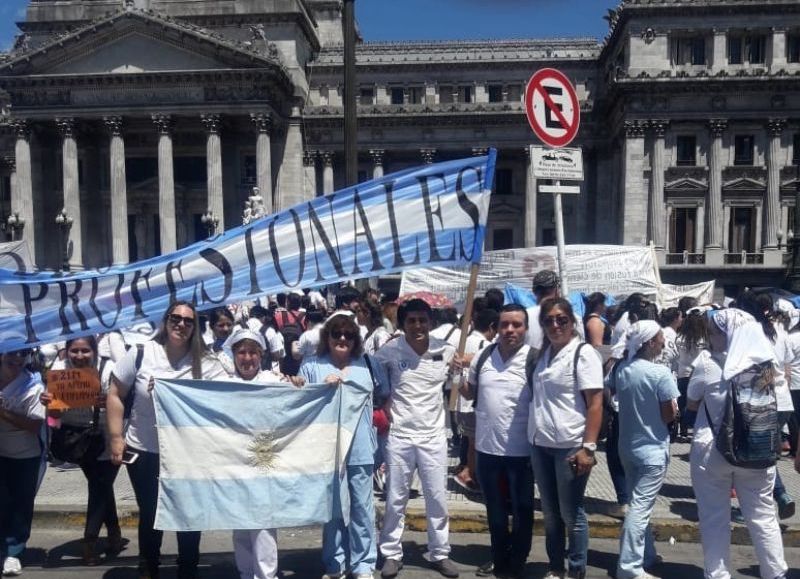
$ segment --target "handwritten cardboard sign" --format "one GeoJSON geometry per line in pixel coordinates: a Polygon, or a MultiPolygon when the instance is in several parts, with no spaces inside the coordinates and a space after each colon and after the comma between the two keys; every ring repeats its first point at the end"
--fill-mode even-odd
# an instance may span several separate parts
{"type": "Polygon", "coordinates": [[[47,375],[47,391],[53,394],[53,401],[48,407],[52,410],[62,410],[91,407],[95,404],[96,398],[101,392],[100,378],[97,370],[93,368],[73,368],[75,369],[50,370],[47,375]]]}

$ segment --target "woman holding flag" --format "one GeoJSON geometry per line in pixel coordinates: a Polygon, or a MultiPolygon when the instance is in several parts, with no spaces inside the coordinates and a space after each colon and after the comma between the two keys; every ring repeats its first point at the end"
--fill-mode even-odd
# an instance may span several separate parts
{"type": "MultiPolygon", "coordinates": [[[[372,422],[372,404],[367,404],[364,408],[347,457],[347,481],[350,497],[350,524],[346,527],[340,517],[326,523],[323,529],[323,562],[325,569],[324,579],[341,579],[349,574],[356,579],[372,578],[377,563],[377,551],[375,525],[375,515],[372,494],[374,455],[377,448],[376,437],[372,422]]],[[[348,387],[347,382],[354,382],[368,387],[375,399],[374,390],[380,388],[384,399],[389,393],[382,388],[386,383],[380,366],[362,353],[362,341],[358,325],[350,316],[339,314],[331,317],[324,326],[321,332],[317,355],[304,361],[299,374],[309,383],[328,383],[336,387],[348,387]]]]}
{"type": "MultiPolygon", "coordinates": [[[[140,512],[138,534],[140,554],[139,579],[159,579],[160,554],[163,532],[154,528],[159,482],[159,450],[152,390],[156,379],[205,379],[228,378],[227,374],[216,357],[208,353],[201,337],[198,316],[194,306],[188,302],[176,301],[169,306],[163,317],[161,328],[153,339],[136,348],[131,348],[114,369],[112,382],[107,401],[107,413],[112,464],[119,465],[125,460],[140,512]],[[125,410],[124,399],[130,407],[130,417],[127,430],[123,439],[123,417],[125,410]]],[[[200,532],[178,532],[178,579],[195,579],[199,560],[200,532]]]]}

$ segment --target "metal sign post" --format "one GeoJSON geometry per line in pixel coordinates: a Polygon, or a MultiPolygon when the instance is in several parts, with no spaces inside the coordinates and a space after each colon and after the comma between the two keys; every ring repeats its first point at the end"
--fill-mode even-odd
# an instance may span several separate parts
{"type": "Polygon", "coordinates": [[[527,117],[534,132],[551,150],[546,150],[542,147],[531,147],[534,177],[544,179],[553,179],[555,184],[551,186],[543,185],[538,188],[541,192],[554,194],[554,216],[556,231],[558,266],[562,295],[566,296],[569,292],[566,270],[565,243],[563,221],[562,194],[580,194],[580,186],[561,186],[561,180],[583,181],[583,165],[581,149],[564,149],[577,135],[580,124],[580,107],[576,91],[567,77],[559,71],[552,69],[541,69],[532,76],[526,88],[525,103],[527,117]]]}

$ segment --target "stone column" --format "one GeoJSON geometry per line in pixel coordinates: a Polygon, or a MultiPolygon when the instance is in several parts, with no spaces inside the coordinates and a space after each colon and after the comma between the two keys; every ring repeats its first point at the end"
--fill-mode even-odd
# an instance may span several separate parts
{"type": "Polygon", "coordinates": [[[648,206],[647,191],[645,190],[643,174],[644,168],[644,150],[646,123],[641,121],[624,121],[625,138],[623,156],[623,168],[622,175],[624,182],[622,233],[623,244],[643,246],[647,244],[647,224],[648,206]]]}
{"type": "Polygon", "coordinates": [[[705,215],[705,208],[703,204],[698,204],[696,211],[695,232],[695,241],[693,251],[695,253],[704,253],[705,215]]]}
{"type": "Polygon", "coordinates": [[[708,241],[706,245],[706,265],[723,265],[723,247],[724,227],[722,197],[722,171],[723,159],[722,136],[727,127],[727,119],[713,119],[708,122],[712,140],[709,155],[709,184],[708,201],[706,205],[706,235],[708,241]]]}
{"type": "Polygon", "coordinates": [[[768,62],[771,72],[773,72],[786,65],[787,61],[786,54],[786,48],[787,38],[786,29],[777,27],[772,29],[771,42],[770,59],[768,62]]]}
{"type": "Polygon", "coordinates": [[[152,119],[159,133],[158,152],[159,196],[160,253],[165,254],[173,252],[177,249],[176,222],[173,157],[173,146],[171,137],[172,123],[171,115],[165,114],[153,114],[152,119]]]}
{"type": "Polygon", "coordinates": [[[384,175],[384,168],[383,163],[385,151],[381,149],[371,150],[369,152],[373,162],[373,179],[381,179],[384,175]]]}
{"type": "Polygon", "coordinates": [[[125,155],[125,146],[122,134],[122,118],[117,116],[104,117],[104,121],[110,133],[110,171],[111,221],[112,259],[114,265],[127,264],[130,258],[128,228],[128,212],[125,155]]]}
{"type": "Polygon", "coordinates": [[[14,155],[7,155],[2,159],[8,168],[9,172],[9,189],[8,194],[10,203],[12,199],[17,198],[17,185],[16,162],[14,155]]]}
{"type": "Polygon", "coordinates": [[[207,134],[206,148],[207,152],[207,203],[208,209],[219,222],[215,233],[220,233],[224,231],[224,205],[223,194],[221,141],[219,132],[220,128],[220,114],[205,114],[201,116],[201,121],[205,127],[207,134]]]}
{"type": "Polygon", "coordinates": [[[303,159],[302,120],[299,106],[294,106],[288,122],[283,157],[279,171],[278,186],[278,193],[276,201],[276,210],[285,210],[306,200],[303,185],[304,178],[303,159]]]}
{"type": "Polygon", "coordinates": [[[654,136],[651,158],[650,201],[650,239],[653,243],[657,251],[664,251],[666,247],[666,227],[664,207],[664,170],[665,132],[670,122],[663,120],[655,120],[650,123],[654,136]]]}
{"type": "Polygon", "coordinates": [[[526,157],[525,206],[525,224],[524,239],[525,247],[535,247],[537,239],[537,181],[533,174],[533,168],[531,150],[530,146],[524,148],[526,157]]]}
{"type": "Polygon", "coordinates": [[[334,182],[333,159],[333,151],[323,151],[321,154],[323,165],[323,194],[326,195],[334,191],[334,182]]]}
{"type": "Polygon", "coordinates": [[[711,59],[711,66],[713,73],[723,69],[727,66],[726,42],[727,36],[727,30],[713,29],[713,41],[711,59]]]}
{"type": "Polygon", "coordinates": [[[75,137],[75,118],[57,118],[56,123],[62,136],[62,169],[63,191],[63,206],[67,213],[72,219],[72,225],[68,232],[66,251],[70,265],[79,269],[83,267],[81,208],[79,182],[79,169],[77,143],[75,137]]]}
{"type": "Polygon", "coordinates": [[[11,121],[11,125],[16,134],[15,154],[16,170],[16,188],[12,183],[11,212],[17,214],[23,221],[23,227],[15,235],[15,239],[26,241],[32,258],[36,261],[36,245],[34,221],[30,134],[30,127],[26,119],[16,119],[11,121]]]}
{"type": "Polygon", "coordinates": [[[437,153],[437,149],[433,148],[420,148],[420,154],[422,158],[424,164],[433,164],[437,153]]]}
{"type": "Polygon", "coordinates": [[[319,154],[315,151],[304,151],[303,157],[304,173],[304,193],[307,198],[314,198],[318,196],[317,190],[316,169],[316,159],[319,154]]]}
{"type": "Polygon", "coordinates": [[[264,210],[268,214],[273,212],[273,194],[272,179],[271,150],[271,133],[272,123],[271,116],[267,113],[252,113],[250,116],[258,131],[256,151],[257,181],[257,186],[264,200],[264,210]]]}
{"type": "Polygon", "coordinates": [[[782,258],[780,249],[778,245],[777,231],[781,228],[780,181],[781,135],[787,124],[787,119],[769,119],[767,126],[769,137],[769,143],[767,153],[767,192],[764,207],[763,238],[763,248],[765,265],[775,265],[779,268],[782,264],[782,258]]]}

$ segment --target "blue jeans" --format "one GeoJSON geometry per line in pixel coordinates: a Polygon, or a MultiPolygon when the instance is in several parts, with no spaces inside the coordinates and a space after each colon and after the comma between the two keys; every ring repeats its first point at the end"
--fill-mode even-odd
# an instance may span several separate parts
{"type": "Polygon", "coordinates": [[[643,574],[644,567],[648,567],[655,562],[657,556],[650,521],[655,502],[667,474],[667,465],[642,465],[625,461],[624,466],[630,490],[631,500],[620,538],[620,554],[617,570],[617,579],[633,579],[643,574]]]}
{"type": "Polygon", "coordinates": [[[533,486],[534,482],[529,457],[519,457],[499,456],[477,452],[477,477],[483,490],[491,542],[492,560],[497,570],[506,569],[515,571],[524,567],[532,545],[533,525],[533,486]],[[507,481],[511,502],[512,525],[509,533],[508,519],[507,498],[502,491],[500,482],[504,477],[507,481]]]}
{"type": "Polygon", "coordinates": [[[564,559],[567,558],[568,572],[579,577],[586,572],[589,533],[587,517],[584,508],[584,495],[589,475],[576,476],[568,459],[577,452],[580,448],[560,449],[533,445],[531,453],[532,467],[541,500],[542,509],[545,521],[546,549],[551,571],[564,572],[564,559]],[[569,538],[569,546],[564,545],[569,538]]]}
{"type": "Polygon", "coordinates": [[[25,549],[26,543],[30,536],[34,509],[34,503],[41,462],[41,458],[38,456],[33,458],[19,459],[0,457],[0,536],[4,542],[0,546],[0,554],[20,558],[25,549]]]}
{"type": "MultiPolygon", "coordinates": [[[[374,572],[377,561],[375,514],[372,493],[373,465],[347,465],[347,472],[350,501],[350,524],[346,528],[341,516],[325,524],[323,530],[322,560],[326,573],[344,573],[346,570],[355,575],[374,572]]],[[[342,513],[337,491],[334,495],[334,513],[342,513]]]]}

